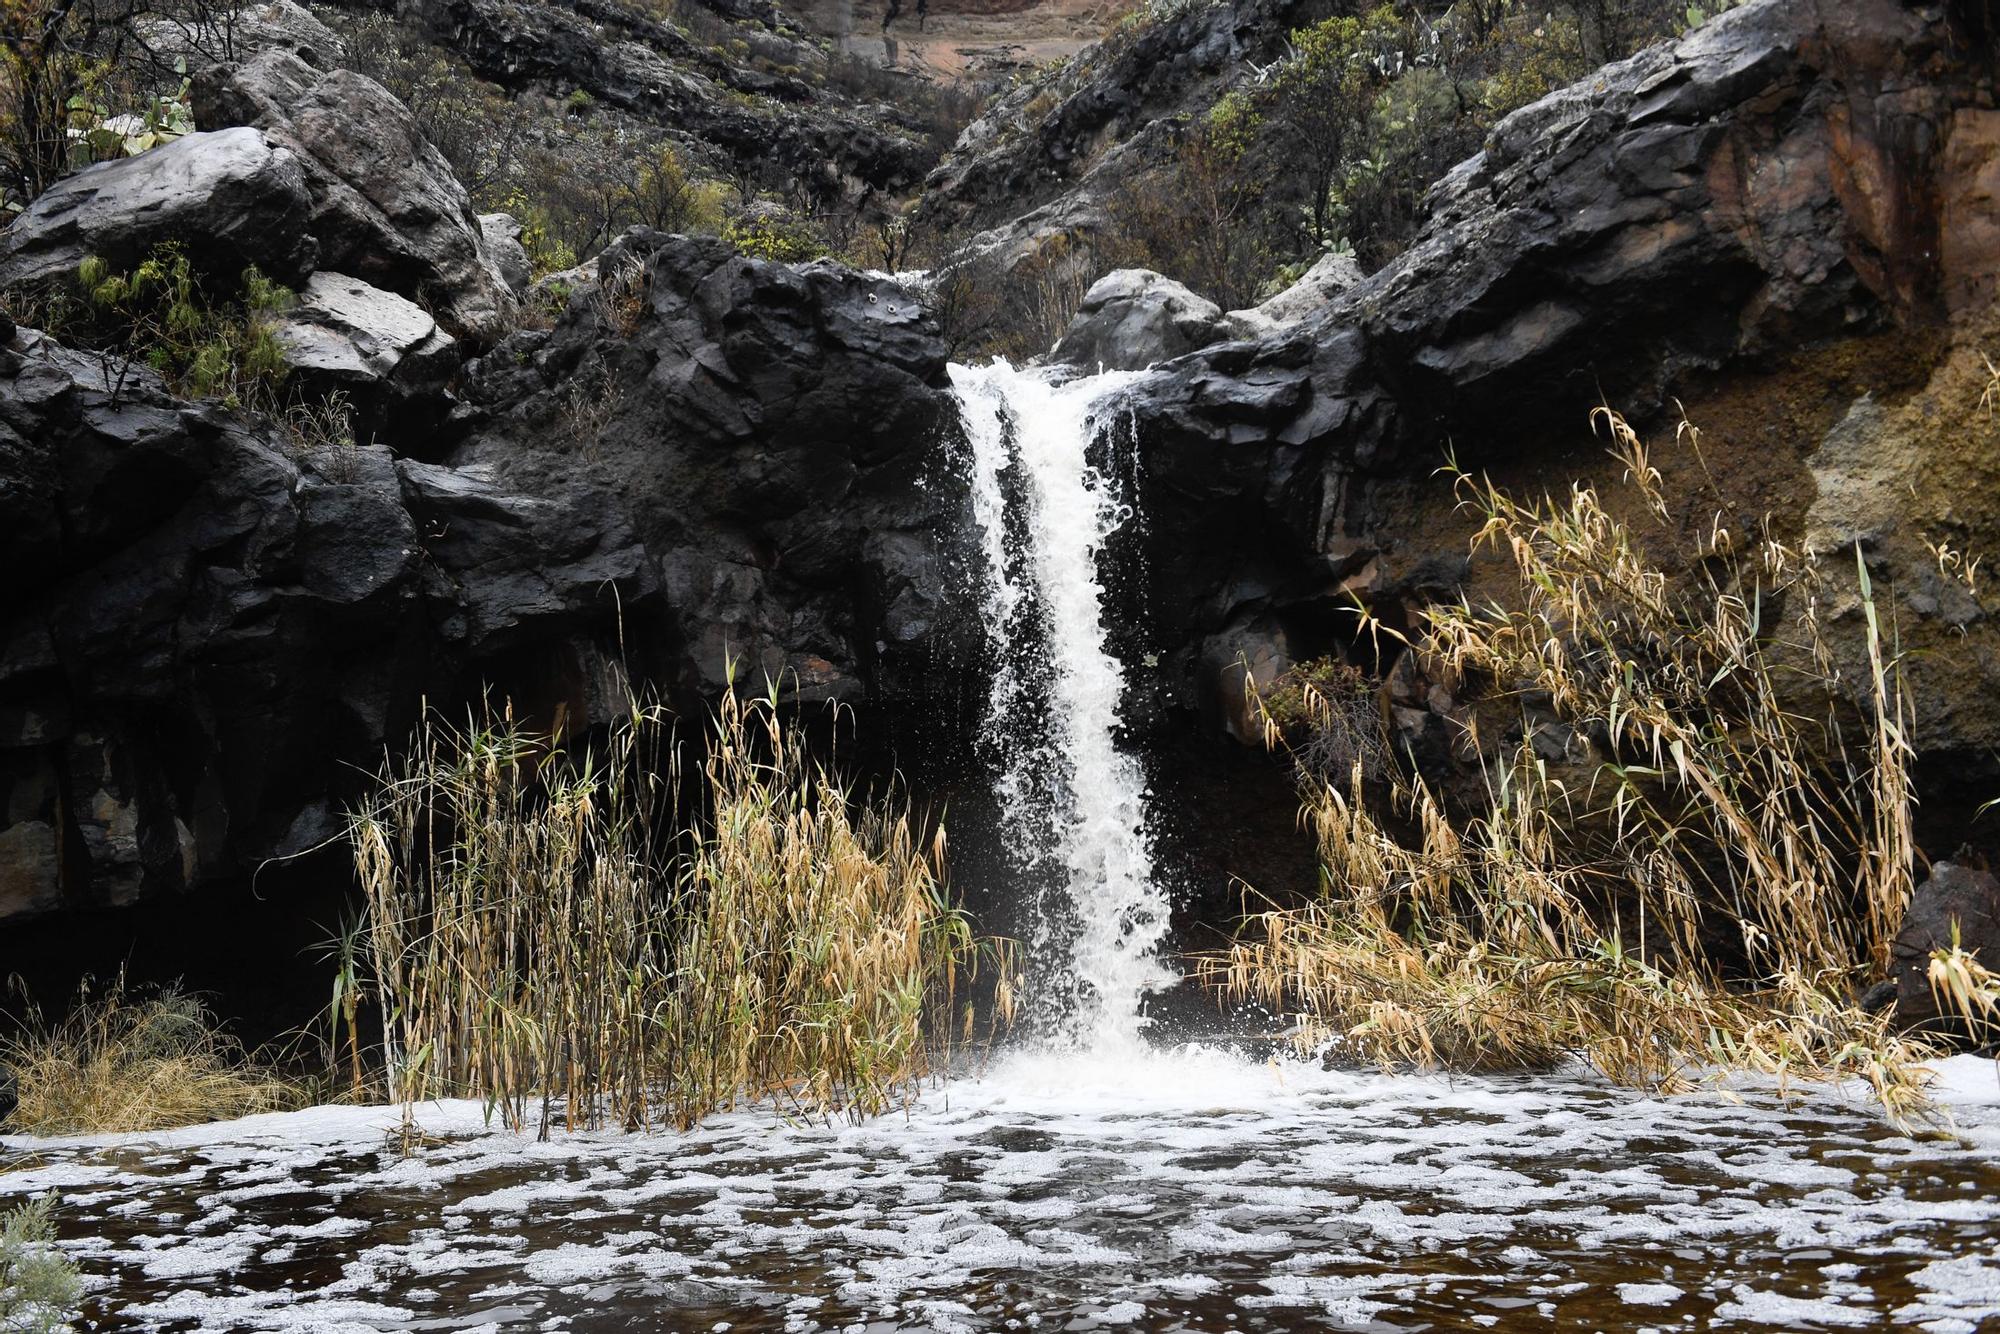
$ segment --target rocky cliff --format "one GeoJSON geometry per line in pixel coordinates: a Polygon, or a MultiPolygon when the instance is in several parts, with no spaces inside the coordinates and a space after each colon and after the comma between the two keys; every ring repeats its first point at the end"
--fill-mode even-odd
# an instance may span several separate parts
{"type": "Polygon", "coordinates": [[[213,273],[260,261],[305,292],[280,329],[300,370],[378,397],[376,443],[305,442],[279,423],[173,398],[149,369],[6,323],[0,353],[0,551],[24,574],[0,612],[0,916],[116,903],[232,877],[335,836],[358,773],[404,736],[421,701],[468,701],[490,686],[540,726],[576,728],[623,708],[633,676],[685,699],[716,691],[732,662],[746,680],[778,679],[796,697],[913,701],[942,676],[938,656],[971,653],[939,567],[955,499],[935,475],[950,437],[943,346],[908,290],[828,264],[788,267],[740,257],[720,242],[633,231],[606,253],[548,328],[515,327],[516,301],[459,186],[378,86],[277,52],[216,76],[203,95],[214,130],[76,175],[38,202],[0,241],[0,269],[17,288],[69,271],[86,252],[132,261],[160,240],[200,234],[192,253],[213,273]]]}
{"type": "MultiPolygon", "coordinates": [[[[149,371],[9,323],[0,357],[0,548],[25,578],[0,610],[0,916],[121,902],[233,876],[336,835],[341,804],[426,699],[462,702],[490,685],[536,723],[574,728],[618,709],[634,676],[691,699],[717,690],[731,660],[797,694],[914,711],[961,691],[981,654],[951,559],[962,525],[943,341],[909,289],[832,265],[747,260],[720,242],[634,231],[609,249],[546,321],[525,308],[519,265],[399,108],[369,81],[276,49],[199,81],[204,131],[166,149],[83,171],[39,201],[0,238],[0,284],[30,284],[69,272],[85,252],[137,257],[162,238],[184,238],[220,274],[253,259],[302,289],[285,334],[299,374],[352,391],[376,428],[374,445],[305,447],[275,423],[173,398],[149,371]]],[[[1938,570],[1933,544],[2000,551],[1997,426],[1980,401],[2000,256],[2000,128],[1992,31],[1978,6],[1760,0],[1515,114],[1436,190],[1417,243],[1380,273],[1325,279],[1255,318],[1176,319],[1183,354],[1128,391],[1143,518],[1119,553],[1130,661],[1149,661],[1134,719],[1163,753],[1225,732],[1237,662],[1263,671],[1353,645],[1353,601],[1406,628],[1422,603],[1482,587],[1437,467],[1447,452],[1526,491],[1605,473],[1587,412],[1604,401],[1658,427],[1656,456],[1699,526],[1773,524],[1828,549],[1858,542],[1898,600],[1928,757],[1973,766],[2000,740],[1992,621],[1980,592],[1938,570]],[[1674,401],[1705,431],[1700,452],[1671,429],[1674,401]]],[[[1112,103],[1081,82],[1049,123],[1062,150],[968,140],[937,205],[1005,230],[1010,197],[1029,213],[1142,133],[1156,109],[1142,61],[1112,103]]],[[[454,40],[500,77],[564,81],[557,38],[489,39],[485,0],[453,9],[454,40]]],[[[1227,10],[1206,9],[1158,39],[1216,80],[1247,55],[1227,10]]],[[[1437,743],[1456,704],[1404,666],[1393,679],[1402,726],[1437,743]]],[[[1173,801],[1212,806],[1216,791],[1176,779],[1173,801]]],[[[1272,829],[1290,825],[1281,779],[1272,780],[1272,829]]]]}
{"type": "MultiPolygon", "coordinates": [[[[2000,156],[1994,49],[1981,7],[1769,0],[1745,6],[1514,114],[1432,193],[1430,219],[1405,255],[1294,323],[1244,342],[1216,320],[1209,347],[1166,364],[1128,394],[1140,448],[1147,532],[1131,602],[1162,662],[1154,704],[1225,716],[1243,655],[1265,676],[1325,651],[1351,651],[1357,602],[1405,630],[1422,603],[1484,591],[1447,483],[1432,475],[1450,456],[1530,495],[1578,480],[1617,481],[1588,415],[1605,403],[1646,425],[1689,528],[1773,529],[1838,556],[1848,589],[1831,612],[1854,628],[1852,543],[1896,595],[1923,748],[1940,776],[1990,775],[2000,716],[1991,706],[1999,644],[1985,595],[1939,569],[1935,546],[2000,551],[2000,514],[1991,505],[2000,453],[1981,355],[1993,350],[2000,156]],[[1682,408],[1701,437],[1675,431],[1682,408]]],[[[1396,681],[1401,723],[1441,753],[1451,701],[1406,671],[1396,681]]],[[[1935,809],[1967,815],[1940,790],[1935,809]]]]}

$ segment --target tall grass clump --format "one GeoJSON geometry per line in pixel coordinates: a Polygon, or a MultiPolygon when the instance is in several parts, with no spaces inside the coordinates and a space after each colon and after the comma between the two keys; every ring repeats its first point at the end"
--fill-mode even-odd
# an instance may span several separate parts
{"type": "Polygon", "coordinates": [[[52,1218],[53,1196],[45,1196],[24,1202],[0,1213],[0,1329],[13,1334],[57,1334],[70,1329],[82,1295],[82,1283],[74,1264],[57,1248],[52,1218]]]}
{"type": "MultiPolygon", "coordinates": [[[[1253,917],[1234,947],[1200,960],[1202,974],[1225,994],[1298,1013],[1302,1042],[1394,1066],[1521,1067],[1580,1057],[1619,1082],[1674,1091],[1721,1071],[1868,1079],[1894,1118],[1922,1108],[1916,1051],[1851,1002],[1861,982],[1880,975],[1912,888],[1908,743],[1894,649],[1878,619],[1865,565],[1857,567],[1866,675],[1843,678],[1821,622],[1825,572],[1815,559],[1766,535],[1747,542],[1714,525],[1675,580],[1594,488],[1576,484],[1564,499],[1522,503],[1482,478],[1455,474],[1463,505],[1480,524],[1473,545],[1498,552],[1517,576],[1506,602],[1436,606],[1410,649],[1463,696],[1484,696],[1468,723],[1485,789],[1479,801],[1454,800],[1398,766],[1374,783],[1301,765],[1305,820],[1316,837],[1325,874],[1318,901],[1253,917]],[[1581,745],[1581,764],[1554,765],[1535,749],[1537,729],[1565,726],[1581,745]]],[[[1667,532],[1670,510],[1642,442],[1616,414],[1602,412],[1643,523],[1667,532]]],[[[1353,715],[1319,702],[1326,726],[1353,715]]]]}
{"type": "Polygon", "coordinates": [[[380,1007],[387,1083],[400,1101],[454,1094],[484,1099],[510,1124],[683,1126],[741,1100],[774,1099],[805,1114],[874,1114],[898,1102],[929,1072],[932,1053],[949,1036],[958,977],[976,958],[970,926],[944,893],[942,831],[925,841],[907,804],[894,794],[866,799],[813,757],[772,693],[745,701],[731,690],[718,706],[687,785],[669,719],[657,708],[636,708],[597,745],[565,746],[502,719],[461,729],[426,719],[409,758],[388,773],[378,800],[352,817],[352,836],[368,909],[362,937],[364,983],[380,1007]]]}
{"type": "Polygon", "coordinates": [[[85,982],[71,1008],[60,1019],[50,1020],[30,1001],[19,1029],[0,1040],[0,1070],[12,1084],[17,1102],[4,1121],[7,1130],[38,1135],[141,1132],[299,1107],[309,1099],[298,1085],[257,1063],[220,1026],[198,998],[170,989],[147,995],[132,995],[121,979],[95,994],[85,982]]]}

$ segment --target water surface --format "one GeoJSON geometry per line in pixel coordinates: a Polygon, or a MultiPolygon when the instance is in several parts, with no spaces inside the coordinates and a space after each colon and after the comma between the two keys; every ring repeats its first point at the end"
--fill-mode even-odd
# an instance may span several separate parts
{"type": "Polygon", "coordinates": [[[0,1193],[56,1189],[67,1245],[93,1282],[88,1316],[101,1327],[188,1330],[554,1329],[559,1330],[1358,1330],[1976,1328],[2000,1321],[2000,1113],[1990,1062],[1954,1061],[1957,1137],[1913,1140],[1830,1093],[1788,1108],[1770,1094],[1659,1099],[1610,1088],[1585,1076],[1446,1080],[1337,1073],[1185,1050],[1144,1058],[1017,1056],[927,1095],[907,1113],[857,1125],[789,1126],[764,1109],[728,1114],[692,1135],[556,1134],[547,1144],[485,1127],[476,1104],[425,1105],[417,1119],[434,1138],[406,1154],[391,1139],[393,1109],[329,1108],[115,1141],[8,1141],[0,1193]]]}

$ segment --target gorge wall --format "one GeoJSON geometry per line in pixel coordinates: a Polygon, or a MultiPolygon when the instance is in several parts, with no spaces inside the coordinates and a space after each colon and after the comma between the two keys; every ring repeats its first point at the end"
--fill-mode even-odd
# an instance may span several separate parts
{"type": "MultiPolygon", "coordinates": [[[[307,290],[308,372],[349,388],[379,423],[373,445],[302,449],[272,423],[171,397],[150,373],[9,322],[0,356],[0,547],[15,578],[0,612],[0,918],[115,906],[227,882],[339,836],[341,807],[428,700],[458,706],[490,686],[536,724],[579,728],[615,713],[636,679],[692,706],[738,674],[961,734],[975,727],[982,645],[954,560],[963,533],[961,451],[938,324],[909,286],[836,267],[748,260],[718,241],[628,233],[541,319],[505,248],[407,118],[367,80],[276,51],[203,81],[201,132],[165,151],[86,170],[37,203],[0,239],[0,282],[15,283],[198,230],[219,273],[255,258],[307,290]],[[410,335],[385,341],[339,292],[406,319],[410,335]]],[[[1127,390],[1142,519],[1115,549],[1122,657],[1137,664],[1132,715],[1168,804],[1258,845],[1292,824],[1283,774],[1227,736],[1239,661],[1264,676],[1325,652],[1352,652],[1354,601],[1406,628],[1426,600],[1479,594],[1485,577],[1436,469],[1447,453],[1529,493],[1607,474],[1587,414],[1602,401],[1646,422],[1691,527],[1764,522],[1830,550],[1858,541],[1899,602],[1926,759],[1963,779],[1994,777],[2000,647],[1979,593],[1937,569],[1931,543],[2000,552],[1995,425],[1980,407],[2000,259],[2000,130],[1992,17],[1982,5],[1760,0],[1518,112],[1436,189],[1418,242],[1385,269],[1247,340],[1225,330],[1127,390]],[[1701,456],[1671,429],[1676,400],[1705,431],[1701,456]]],[[[1285,849],[1210,843],[1179,849],[1213,890],[1234,870],[1278,892],[1311,866],[1285,849]]],[[[1444,764],[1458,703],[1406,667],[1390,679],[1399,727],[1444,764]]],[[[968,210],[996,210],[1024,166],[969,141],[944,170],[968,210]]],[[[505,74],[519,45],[481,39],[485,0],[453,10],[459,42],[505,74]]],[[[1075,94],[1107,126],[1155,93],[1110,85],[1075,94]]],[[[1265,29],[1211,42],[1218,61],[1283,30],[1283,6],[1264,6],[1265,29]]],[[[1076,199],[1058,166],[1020,202],[1060,211],[1076,199]]]]}

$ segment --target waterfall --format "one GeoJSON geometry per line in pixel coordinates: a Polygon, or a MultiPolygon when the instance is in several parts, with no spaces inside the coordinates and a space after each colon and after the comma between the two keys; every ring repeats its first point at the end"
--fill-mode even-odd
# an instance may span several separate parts
{"type": "Polygon", "coordinates": [[[1113,481],[1091,465],[1089,454],[1107,430],[1100,409],[1108,394],[1136,376],[1115,373],[1059,383],[1048,374],[995,364],[950,368],[972,453],[971,502],[982,540],[982,615],[997,661],[982,735],[995,768],[997,792],[1012,856],[1034,885],[1034,918],[1027,943],[1034,968],[1035,1011],[1057,1043],[1093,1049],[1139,1045],[1141,996],[1174,980],[1156,956],[1168,923],[1169,903],[1155,873],[1143,767],[1119,742],[1126,670],[1108,648],[1098,561],[1103,544],[1132,514],[1113,481]]]}

